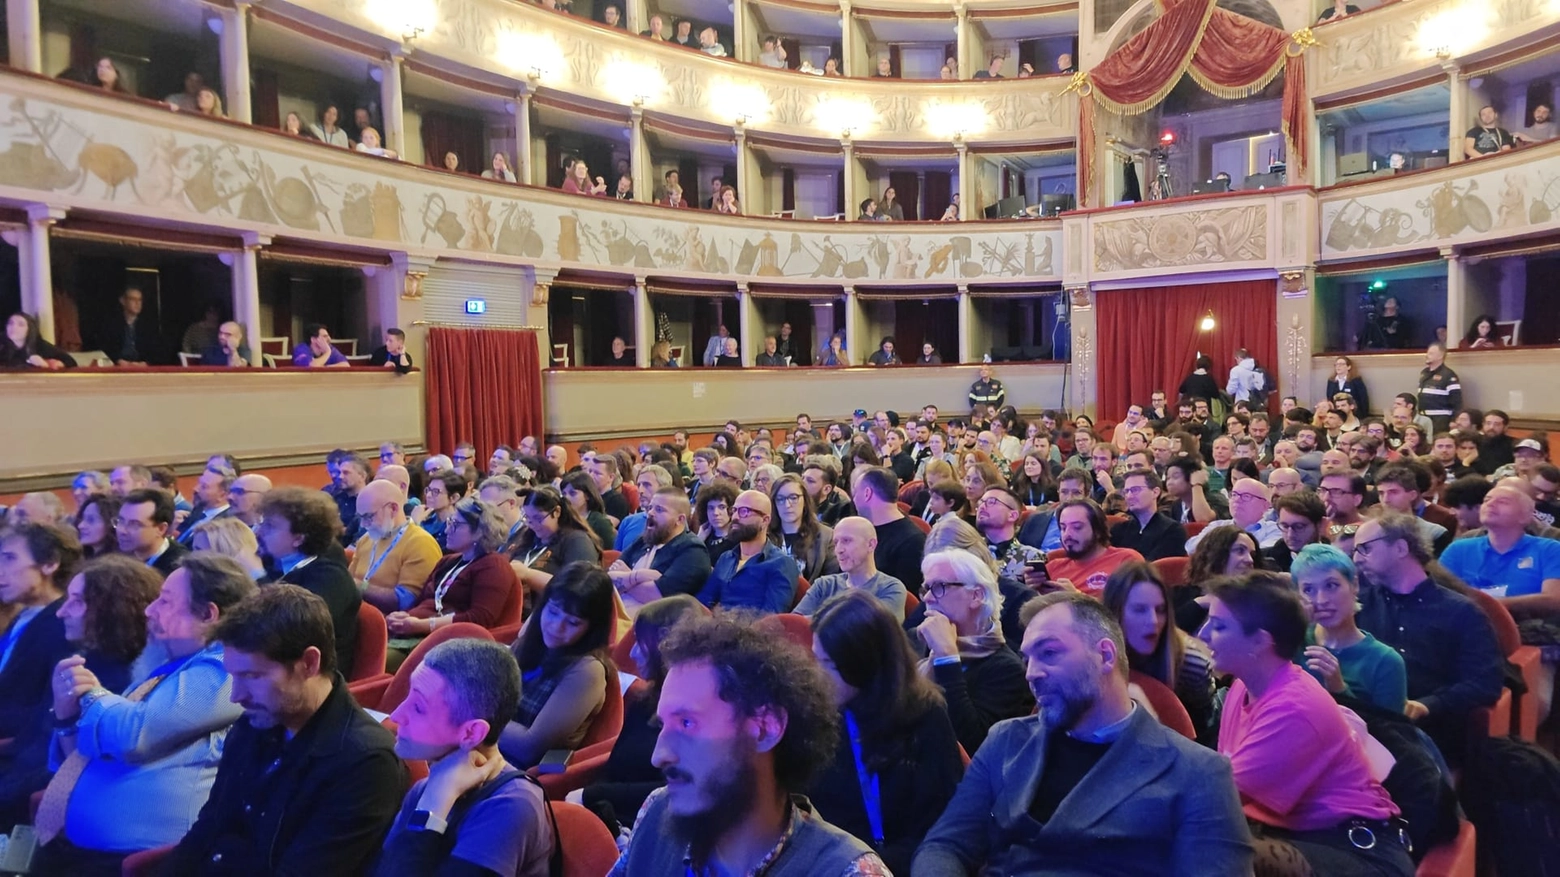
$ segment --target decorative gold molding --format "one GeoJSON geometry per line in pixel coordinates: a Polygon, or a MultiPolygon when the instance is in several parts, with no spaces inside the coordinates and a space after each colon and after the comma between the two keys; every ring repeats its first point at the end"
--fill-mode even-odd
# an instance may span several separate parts
{"type": "Polygon", "coordinates": [[[415,270],[407,270],[404,280],[400,299],[407,301],[417,301],[422,299],[423,295],[422,284],[428,273],[427,271],[415,270]]]}
{"type": "Polygon", "coordinates": [[[1280,271],[1280,293],[1286,298],[1303,298],[1310,292],[1306,279],[1306,272],[1302,270],[1280,271]]]}
{"type": "Polygon", "coordinates": [[[551,283],[541,282],[534,283],[530,302],[532,306],[543,307],[549,303],[550,295],[551,283]]]}

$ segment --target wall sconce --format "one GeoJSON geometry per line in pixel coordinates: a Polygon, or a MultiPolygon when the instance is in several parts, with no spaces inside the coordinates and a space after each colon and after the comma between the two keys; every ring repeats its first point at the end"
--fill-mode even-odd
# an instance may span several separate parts
{"type": "Polygon", "coordinates": [[[1208,332],[1213,331],[1216,326],[1216,321],[1211,308],[1199,322],[1199,330],[1203,332],[1208,332]]]}
{"type": "Polygon", "coordinates": [[[735,124],[740,127],[748,124],[750,120],[750,116],[745,113],[736,115],[735,124]]]}
{"type": "Polygon", "coordinates": [[[402,32],[402,39],[403,43],[410,43],[417,39],[424,33],[424,29],[419,26],[409,26],[402,32]]]}

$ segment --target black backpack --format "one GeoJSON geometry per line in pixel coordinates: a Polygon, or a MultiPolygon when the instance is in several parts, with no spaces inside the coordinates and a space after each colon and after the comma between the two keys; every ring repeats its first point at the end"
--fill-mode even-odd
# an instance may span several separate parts
{"type": "Polygon", "coordinates": [[[1530,743],[1507,737],[1489,737],[1477,743],[1465,767],[1460,790],[1463,804],[1478,833],[1478,857],[1481,874],[1492,868],[1502,877],[1552,877],[1560,874],[1560,763],[1550,753],[1530,743]]]}
{"type": "Polygon", "coordinates": [[[1457,797],[1442,769],[1439,756],[1431,751],[1433,745],[1422,732],[1402,715],[1385,710],[1367,702],[1343,695],[1333,695],[1340,705],[1348,707],[1364,720],[1368,731],[1395,758],[1395,764],[1382,784],[1400,810],[1413,844],[1412,857],[1417,863],[1432,847],[1456,838],[1459,827],[1457,797]]]}

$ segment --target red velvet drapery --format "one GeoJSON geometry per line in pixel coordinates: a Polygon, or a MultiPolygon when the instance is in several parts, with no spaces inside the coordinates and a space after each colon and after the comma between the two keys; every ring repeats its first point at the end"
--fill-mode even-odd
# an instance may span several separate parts
{"type": "Polygon", "coordinates": [[[1079,83],[1081,131],[1088,132],[1080,146],[1085,204],[1095,193],[1092,127],[1097,103],[1118,115],[1142,114],[1163,101],[1183,75],[1190,75],[1204,90],[1227,99],[1241,99],[1261,91],[1281,72],[1285,75],[1282,124],[1292,179],[1302,179],[1309,159],[1303,50],[1314,42],[1308,30],[1294,35],[1215,6],[1215,0],[1166,0],[1163,14],[1111,54],[1079,83]]]}
{"type": "Polygon", "coordinates": [[[1210,373],[1222,388],[1226,384],[1235,351],[1244,346],[1271,374],[1278,375],[1275,280],[1255,280],[1208,284],[1101,291],[1097,295],[1097,344],[1099,368],[1098,409],[1100,418],[1119,419],[1131,403],[1146,404],[1153,390],[1164,389],[1174,405],[1176,391],[1184,377],[1192,371],[1198,351],[1210,356],[1215,364],[1210,373]],[[1207,333],[1199,331],[1199,321],[1211,311],[1217,326],[1207,333]],[[1144,326],[1163,327],[1156,331],[1144,332],[1144,326]]]}
{"type": "Polygon", "coordinates": [[[544,428],[537,333],[527,330],[432,328],[427,339],[426,423],[427,443],[430,453],[451,453],[458,442],[468,440],[476,445],[479,460],[484,460],[498,444],[515,445],[524,435],[542,436],[544,428]]]}

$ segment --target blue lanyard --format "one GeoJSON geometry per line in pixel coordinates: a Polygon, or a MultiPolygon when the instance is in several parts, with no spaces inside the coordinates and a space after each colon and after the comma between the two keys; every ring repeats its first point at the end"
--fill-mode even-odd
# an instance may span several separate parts
{"type": "Polygon", "coordinates": [[[881,849],[884,842],[884,832],[881,802],[879,776],[874,773],[869,773],[864,763],[859,728],[852,712],[847,710],[844,715],[864,804],[875,847],[881,849]]]}
{"type": "Polygon", "coordinates": [[[386,560],[406,531],[410,524],[408,523],[399,528],[394,538],[376,560],[371,550],[369,567],[363,578],[365,582],[371,579],[378,569],[386,560]]]}

